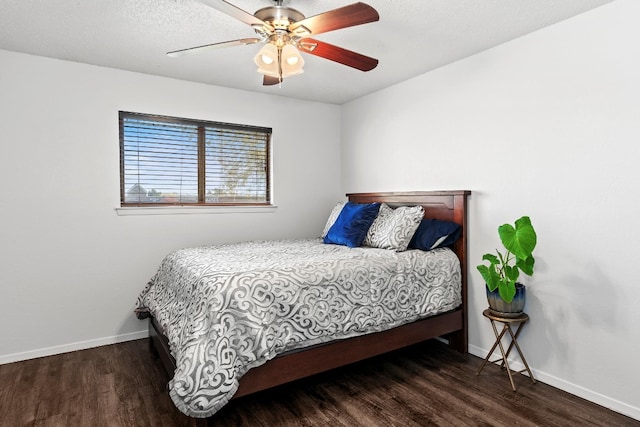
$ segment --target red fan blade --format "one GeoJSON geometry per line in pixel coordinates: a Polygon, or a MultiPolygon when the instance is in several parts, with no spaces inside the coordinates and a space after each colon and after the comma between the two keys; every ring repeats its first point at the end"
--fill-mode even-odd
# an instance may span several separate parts
{"type": "Polygon", "coordinates": [[[275,77],[264,75],[263,80],[263,85],[266,86],[275,85],[280,83],[280,79],[275,77]]]}
{"type": "Polygon", "coordinates": [[[330,60],[364,71],[369,71],[375,68],[378,64],[378,60],[340,47],[313,39],[307,38],[298,41],[298,47],[301,51],[330,60]]]}
{"type": "Polygon", "coordinates": [[[197,53],[201,53],[203,51],[216,49],[229,47],[241,45],[245,45],[257,43],[263,41],[258,38],[246,38],[230,41],[222,42],[211,44],[168,52],[167,55],[171,57],[177,57],[184,56],[197,53]]]}
{"type": "Polygon", "coordinates": [[[315,35],[335,30],[363,24],[378,21],[379,19],[379,14],[374,8],[364,3],[359,2],[351,5],[336,9],[295,22],[289,26],[289,31],[300,37],[308,36],[312,34],[315,35]]]}
{"type": "Polygon", "coordinates": [[[257,18],[251,14],[223,0],[199,0],[200,2],[209,6],[224,13],[241,21],[251,26],[257,25],[258,26],[264,26],[265,22],[257,18]]]}

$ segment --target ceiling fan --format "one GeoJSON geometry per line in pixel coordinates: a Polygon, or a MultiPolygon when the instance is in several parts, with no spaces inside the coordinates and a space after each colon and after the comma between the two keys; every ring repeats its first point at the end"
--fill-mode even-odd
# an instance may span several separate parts
{"type": "Polygon", "coordinates": [[[276,5],[259,9],[253,15],[224,0],[197,0],[211,7],[239,20],[252,27],[259,37],[247,38],[216,43],[168,52],[168,56],[175,57],[202,52],[208,50],[236,46],[263,43],[263,47],[254,58],[259,73],[263,74],[263,85],[281,84],[284,78],[294,76],[303,72],[304,61],[299,51],[320,57],[363,71],[370,71],[377,66],[379,60],[309,37],[335,30],[378,21],[380,16],[373,7],[361,2],[328,11],[308,18],[295,9],[282,5],[283,0],[273,0],[276,5]]]}

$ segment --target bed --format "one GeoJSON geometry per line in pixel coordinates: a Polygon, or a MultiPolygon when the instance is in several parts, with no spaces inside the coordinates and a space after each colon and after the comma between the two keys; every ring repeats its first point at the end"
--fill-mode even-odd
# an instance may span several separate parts
{"type": "MultiPolygon", "coordinates": [[[[246,257],[248,242],[211,248],[187,248],[177,252],[183,259],[194,260],[178,274],[175,267],[166,260],[140,296],[149,299],[149,290],[164,289],[154,296],[152,310],[138,300],[138,318],[149,318],[150,348],[162,362],[172,379],[170,394],[179,410],[189,416],[199,418],[210,417],[230,400],[437,337],[445,338],[451,347],[467,353],[467,301],[466,216],[468,191],[427,191],[394,193],[347,193],[348,201],[357,204],[383,203],[393,209],[405,206],[422,206],[423,218],[452,222],[460,225],[460,236],[451,247],[429,251],[432,258],[423,259],[423,251],[413,250],[390,255],[388,250],[368,248],[347,248],[325,244],[317,239],[260,243],[258,252],[246,257]],[[460,283],[452,299],[442,298],[452,291],[440,291],[438,307],[432,307],[433,296],[425,294],[423,303],[401,306],[396,311],[409,312],[407,319],[397,320],[378,307],[362,307],[361,301],[346,301],[336,289],[345,286],[339,276],[330,276],[335,286],[324,283],[320,289],[304,295],[304,303],[297,303],[296,319],[283,326],[279,318],[277,332],[270,333],[269,320],[275,312],[292,310],[276,302],[267,286],[274,286],[275,293],[286,294],[293,286],[282,279],[282,273],[263,270],[261,257],[268,252],[277,253],[277,267],[287,272],[296,271],[296,276],[305,275],[304,281],[322,280],[323,272],[347,271],[355,265],[360,277],[393,262],[400,274],[395,283],[413,282],[419,272],[429,271],[437,264],[449,263],[452,256],[459,269],[455,281],[460,283]],[[355,305],[360,311],[348,315],[361,320],[364,311],[381,323],[360,320],[337,327],[324,321],[331,295],[338,295],[332,305],[355,305]],[[210,323],[203,311],[221,313],[229,298],[235,300],[232,312],[248,304],[260,308],[260,318],[251,315],[252,324],[229,315],[221,315],[218,324],[210,323]],[[209,290],[217,287],[209,274],[211,264],[218,264],[216,270],[235,271],[224,275],[224,282],[234,284],[233,298],[209,296],[209,290]],[[162,288],[158,276],[162,269],[165,282],[186,274],[197,276],[197,285],[181,286],[179,291],[162,288]],[[169,302],[177,299],[175,292],[204,294],[208,302],[195,308],[188,304],[170,306],[169,302]],[[220,366],[234,364],[234,357],[246,354],[253,360],[238,371],[225,371],[220,366]],[[327,268],[311,268],[304,256],[318,251],[319,263],[327,268]],[[221,338],[215,345],[200,341],[201,331],[213,330],[209,335],[221,338]],[[257,290],[258,300],[249,300],[239,289],[257,290]],[[180,319],[181,331],[165,334],[165,329],[177,323],[180,319]],[[299,332],[299,324],[311,324],[313,332],[299,332]],[[225,262],[212,262],[221,253],[230,254],[225,262]],[[321,315],[310,320],[303,317],[311,310],[321,315]],[[222,336],[221,328],[234,330],[234,336],[222,336]],[[236,275],[237,265],[243,265],[249,270],[236,275]],[[368,267],[360,266],[363,257],[370,263],[368,267]],[[251,275],[251,286],[240,286],[248,280],[251,275]],[[360,330],[360,324],[367,324],[367,329],[360,330]],[[262,323],[266,331],[256,328],[262,323]],[[215,356],[215,364],[208,359],[215,356]]],[[[373,275],[367,284],[367,292],[376,294],[373,275]]],[[[407,299],[399,298],[392,305],[407,299]]],[[[411,296],[411,300],[423,298],[411,296]]]]}

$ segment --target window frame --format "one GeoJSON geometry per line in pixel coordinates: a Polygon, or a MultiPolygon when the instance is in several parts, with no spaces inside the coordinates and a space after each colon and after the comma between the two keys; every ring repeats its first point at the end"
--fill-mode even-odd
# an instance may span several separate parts
{"type": "Polygon", "coordinates": [[[272,160],[272,128],[267,127],[184,118],[125,111],[119,111],[119,145],[120,167],[120,208],[159,208],[194,207],[229,207],[234,208],[273,207],[272,197],[273,193],[271,176],[272,160]],[[130,202],[126,202],[125,173],[125,146],[124,123],[126,118],[141,119],[163,123],[184,125],[197,127],[197,161],[198,179],[197,202],[130,202]],[[206,202],[206,128],[221,130],[232,130],[263,133],[265,137],[265,146],[264,150],[265,160],[265,182],[264,187],[265,201],[243,202],[232,201],[228,202],[206,202]]]}

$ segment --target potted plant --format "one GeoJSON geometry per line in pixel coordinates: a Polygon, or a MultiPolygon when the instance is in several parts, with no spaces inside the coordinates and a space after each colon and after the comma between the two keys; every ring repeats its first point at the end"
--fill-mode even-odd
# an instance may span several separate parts
{"type": "Polygon", "coordinates": [[[515,221],[515,226],[508,224],[504,224],[498,227],[499,236],[506,251],[502,252],[496,249],[497,255],[490,253],[484,254],[482,258],[484,263],[476,266],[486,283],[487,293],[490,309],[500,315],[519,314],[524,310],[525,296],[525,286],[518,282],[521,271],[529,276],[533,276],[535,260],[532,254],[537,242],[537,236],[534,228],[528,216],[523,216],[515,221]]]}

